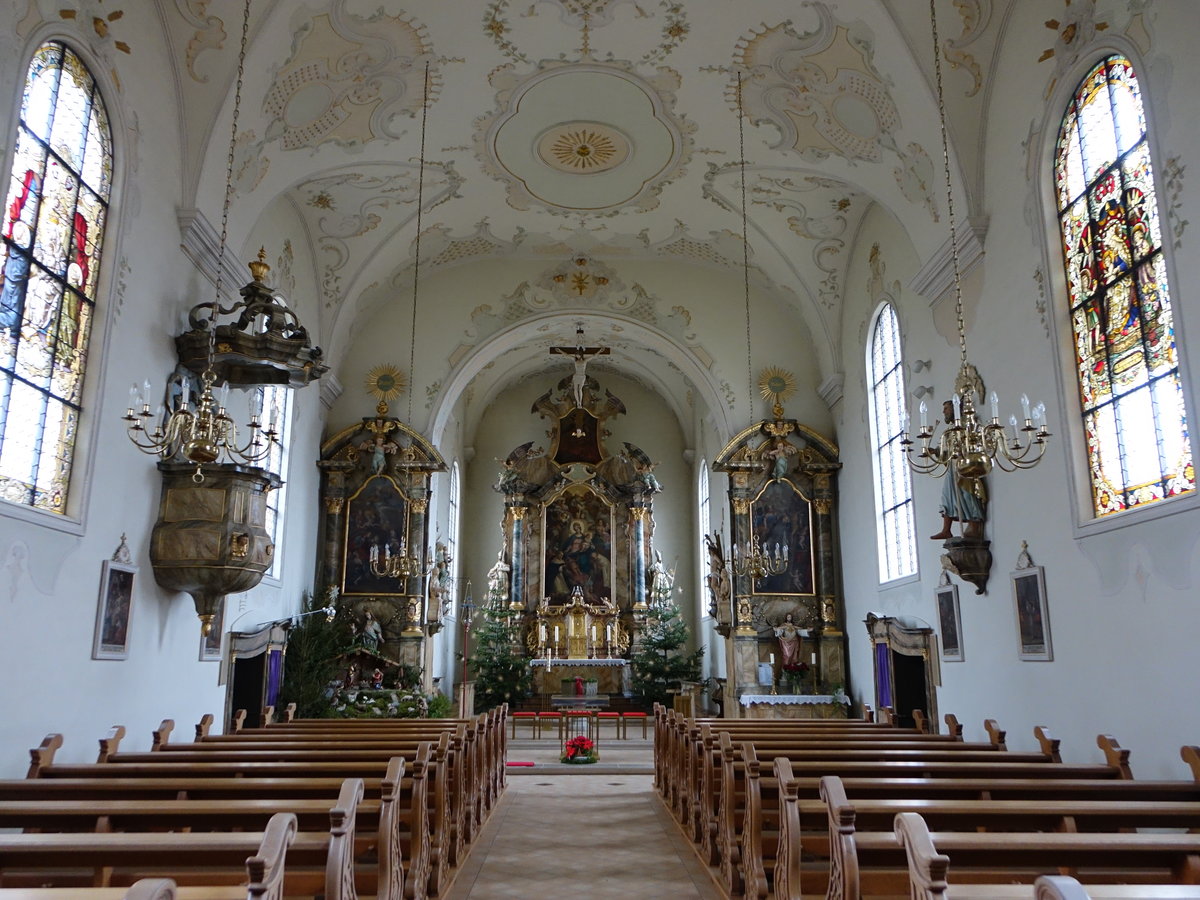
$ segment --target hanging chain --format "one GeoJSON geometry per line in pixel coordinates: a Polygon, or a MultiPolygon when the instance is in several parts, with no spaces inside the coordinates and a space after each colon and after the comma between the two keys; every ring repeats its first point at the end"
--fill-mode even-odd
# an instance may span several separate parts
{"type": "Polygon", "coordinates": [[[411,428],[412,420],[412,399],[416,384],[415,373],[415,336],[417,324],[418,289],[419,278],[423,204],[423,174],[425,161],[426,139],[426,130],[429,101],[429,62],[425,62],[423,96],[423,110],[420,137],[415,246],[413,286],[412,315],[410,333],[409,387],[407,409],[407,420],[411,428]]]}
{"type": "Polygon", "coordinates": [[[948,141],[942,72],[936,9],[936,0],[930,0],[930,9],[935,69],[935,78],[943,156],[948,216],[951,234],[951,243],[954,285],[956,321],[960,346],[960,362],[965,366],[967,361],[965,328],[960,280],[960,267],[951,178],[951,168],[948,147],[948,141]]]}
{"type": "Polygon", "coordinates": [[[751,319],[748,250],[748,228],[746,186],[746,164],[744,140],[744,121],[742,85],[742,73],[740,69],[737,74],[737,90],[740,184],[743,249],[743,280],[745,302],[747,383],[748,397],[748,415],[752,422],[754,417],[754,407],[751,350],[751,319]]]}
{"type": "Polygon", "coordinates": [[[223,285],[223,266],[227,242],[229,214],[233,192],[233,174],[237,134],[240,112],[248,37],[251,0],[246,0],[244,7],[241,39],[239,52],[230,144],[227,158],[226,177],[217,263],[216,297],[209,323],[208,336],[208,355],[206,373],[212,374],[215,355],[215,336],[216,318],[222,297],[223,285]]]}

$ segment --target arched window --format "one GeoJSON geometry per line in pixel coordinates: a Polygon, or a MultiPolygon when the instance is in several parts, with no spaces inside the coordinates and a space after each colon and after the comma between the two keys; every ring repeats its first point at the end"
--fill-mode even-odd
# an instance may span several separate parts
{"type": "Polygon", "coordinates": [[[880,580],[885,582],[916,574],[916,557],[913,504],[910,471],[899,441],[903,438],[906,391],[898,321],[891,303],[884,303],[877,312],[870,340],[868,361],[870,424],[874,458],[875,491],[878,520],[877,538],[880,580]]]}
{"type": "Polygon", "coordinates": [[[1064,117],[1057,142],[1054,175],[1076,357],[1076,369],[1095,515],[1102,516],[1195,490],[1195,479],[1187,427],[1149,141],[1137,77],[1128,58],[1114,54],[1100,62],[1080,81],[1064,117]]]}
{"type": "MultiPolygon", "coordinates": [[[[459,571],[457,546],[459,542],[460,471],[457,460],[454,460],[451,467],[448,489],[447,530],[447,551],[451,561],[450,567],[452,577],[459,571]]],[[[451,612],[456,612],[458,599],[456,590],[451,586],[451,612]]]]}
{"type": "Polygon", "coordinates": [[[279,437],[278,442],[272,443],[267,457],[260,465],[283,479],[282,485],[276,490],[268,492],[266,496],[266,527],[275,548],[270,567],[266,573],[267,577],[278,578],[282,575],[283,526],[288,487],[287,480],[288,453],[291,437],[290,424],[292,409],[292,388],[282,385],[269,385],[253,389],[258,392],[257,407],[262,410],[262,419],[266,422],[275,422],[279,437]]]}
{"type": "Polygon", "coordinates": [[[0,499],[61,514],[65,512],[81,406],[82,392],[112,177],[112,147],[108,118],[95,81],[79,57],[60,42],[47,42],[34,53],[25,81],[0,240],[0,429],[0,499]]]}
{"type": "MultiPolygon", "coordinates": [[[[699,530],[701,535],[701,540],[709,534],[711,526],[710,509],[710,487],[708,465],[706,460],[702,459],[699,468],[697,506],[699,530]]],[[[709,603],[706,591],[700,591],[699,614],[702,619],[710,616],[709,603]]],[[[699,554],[700,564],[698,574],[698,583],[702,585],[706,584],[706,564],[707,560],[704,554],[699,554]]]]}

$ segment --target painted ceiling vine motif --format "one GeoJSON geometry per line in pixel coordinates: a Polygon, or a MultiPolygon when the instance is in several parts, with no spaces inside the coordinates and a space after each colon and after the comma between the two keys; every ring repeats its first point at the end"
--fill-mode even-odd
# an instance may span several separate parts
{"type": "Polygon", "coordinates": [[[429,102],[433,102],[441,89],[440,59],[433,55],[425,27],[404,16],[389,16],[381,10],[366,18],[346,11],[346,0],[334,0],[328,11],[307,20],[294,33],[292,54],[276,73],[264,100],[264,112],[269,119],[265,141],[278,141],[283,150],[314,149],[329,141],[351,148],[382,138],[399,138],[403,133],[405,120],[416,116],[423,107],[425,64],[430,63],[429,102]]]}
{"type": "MultiPolygon", "coordinates": [[[[817,13],[817,28],[801,34],[788,21],[761,29],[740,40],[734,60],[751,75],[743,80],[743,108],[751,124],[772,124],[780,134],[773,148],[794,151],[807,162],[819,162],[835,155],[853,164],[882,162],[887,153],[898,159],[893,174],[905,198],[925,206],[936,222],[937,212],[931,188],[933,169],[926,152],[915,142],[901,146],[896,138],[901,126],[899,111],[888,82],[874,67],[874,39],[862,22],[844,23],[837,20],[827,4],[813,0],[805,5],[817,13]]],[[[730,87],[726,94],[736,100],[736,87],[730,87]]]]}
{"type": "MultiPolygon", "coordinates": [[[[656,41],[637,57],[637,63],[649,64],[661,61],[686,39],[691,30],[683,3],[673,0],[544,0],[535,3],[525,0],[492,0],[484,10],[483,31],[504,55],[515,62],[530,65],[543,54],[532,53],[520,45],[517,32],[521,30],[521,19],[540,18],[544,6],[557,11],[559,23],[578,33],[578,44],[570,47],[582,57],[615,59],[613,51],[598,52],[592,45],[595,31],[618,23],[617,11],[625,8],[638,28],[656,41]]],[[[621,58],[631,59],[632,55],[627,51],[629,32],[621,31],[621,58]]],[[[565,39],[559,56],[565,59],[567,43],[565,39]]]]}

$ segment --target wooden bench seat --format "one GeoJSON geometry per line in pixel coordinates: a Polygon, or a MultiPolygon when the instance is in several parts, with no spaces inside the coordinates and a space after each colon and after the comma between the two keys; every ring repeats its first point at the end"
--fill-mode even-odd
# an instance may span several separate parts
{"type": "MultiPolygon", "coordinates": [[[[0,834],[0,886],[9,887],[10,869],[34,873],[38,887],[55,887],[50,881],[80,881],[79,868],[88,867],[93,872],[85,887],[106,887],[115,880],[126,879],[126,884],[134,884],[140,879],[130,873],[142,867],[173,872],[190,866],[206,875],[209,885],[203,890],[214,900],[230,897],[242,897],[281,900],[286,889],[287,861],[297,838],[296,819],[285,812],[272,816],[263,832],[141,835],[107,834],[65,835],[0,834]],[[228,866],[228,880],[221,882],[216,866],[228,866]]],[[[346,863],[346,834],[318,836],[329,864],[340,866],[346,863]]],[[[322,885],[328,900],[342,900],[346,897],[340,886],[346,882],[335,877],[329,885],[322,885]]],[[[148,885],[142,885],[142,892],[162,896],[148,885]]],[[[78,891],[80,884],[61,885],[78,891]]]]}

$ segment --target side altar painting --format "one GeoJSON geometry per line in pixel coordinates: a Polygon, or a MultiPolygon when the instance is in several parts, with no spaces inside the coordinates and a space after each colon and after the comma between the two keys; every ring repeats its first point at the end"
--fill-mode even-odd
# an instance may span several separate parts
{"type": "Polygon", "coordinates": [[[432,475],[447,468],[435,448],[421,435],[388,414],[387,402],[381,398],[376,414],[324,441],[320,459],[322,509],[317,580],[319,591],[337,597],[361,643],[360,652],[372,658],[357,661],[363,683],[370,685],[372,671],[392,664],[430,672],[431,637],[441,629],[441,603],[428,603],[430,574],[435,564],[427,520],[432,475]]]}
{"type": "Polygon", "coordinates": [[[726,671],[737,702],[726,703],[726,714],[760,717],[844,715],[843,700],[847,686],[846,642],[835,549],[836,478],[841,466],[836,445],[807,426],[784,416],[782,401],[789,392],[789,374],[769,369],[759,382],[765,398],[774,397],[773,418],[759,421],[733,438],[716,457],[713,468],[729,476],[730,534],[706,536],[709,564],[710,609],[718,631],[726,638],[726,671]]]}

